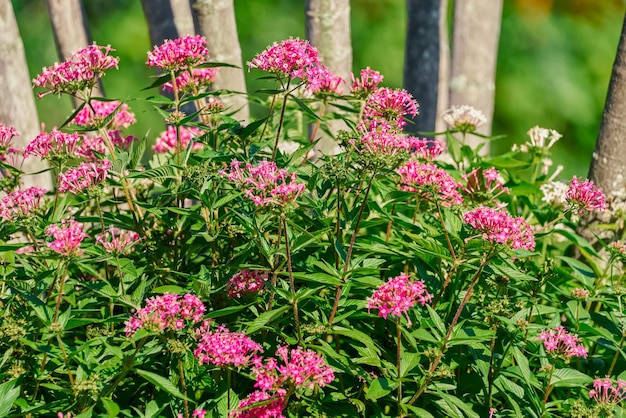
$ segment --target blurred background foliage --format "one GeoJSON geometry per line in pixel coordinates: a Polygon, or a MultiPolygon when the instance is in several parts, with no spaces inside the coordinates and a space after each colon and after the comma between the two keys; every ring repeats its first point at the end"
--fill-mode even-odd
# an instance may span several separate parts
{"type": "MultiPolygon", "coordinates": [[[[535,125],[558,130],[564,138],[556,145],[555,164],[565,164],[564,179],[573,175],[586,176],[597,133],[624,15],[624,0],[504,0],[504,6],[497,72],[494,134],[505,134],[506,138],[493,143],[494,152],[506,151],[512,144],[526,142],[528,129],[535,125]]],[[[103,80],[107,96],[124,99],[153,96],[155,91],[142,91],[153,73],[145,67],[146,52],[151,49],[147,28],[139,0],[84,0],[92,38],[99,44],[112,44],[121,60],[119,71],[110,71],[103,80]]],[[[406,23],[406,5],[404,0],[352,0],[352,35],[355,71],[368,66],[383,72],[386,86],[401,87],[402,81],[406,23]]],[[[235,7],[244,63],[270,44],[289,37],[304,37],[304,0],[235,0],[235,7]]],[[[34,78],[43,67],[58,61],[44,0],[12,0],[25,46],[31,74],[34,78]]],[[[134,135],[156,138],[163,129],[163,122],[146,102],[130,101],[139,123],[131,130],[134,135]]],[[[69,98],[46,97],[37,101],[40,118],[49,128],[62,123],[72,110],[69,98]]],[[[249,92],[253,92],[262,86],[258,80],[248,77],[249,92]]]]}

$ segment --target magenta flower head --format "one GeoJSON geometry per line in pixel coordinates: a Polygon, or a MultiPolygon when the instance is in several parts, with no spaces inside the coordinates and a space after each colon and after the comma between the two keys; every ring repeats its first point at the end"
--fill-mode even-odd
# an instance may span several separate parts
{"type": "Polygon", "coordinates": [[[64,220],[61,227],[55,224],[49,226],[45,233],[47,236],[51,236],[55,239],[47,245],[48,248],[60,254],[68,257],[81,255],[84,252],[79,248],[82,240],[88,236],[83,230],[83,225],[80,223],[73,220],[64,220]]]}
{"type": "Polygon", "coordinates": [[[405,191],[414,192],[421,198],[428,200],[434,200],[439,202],[445,206],[451,206],[457,204],[461,204],[463,200],[457,190],[460,186],[446,171],[432,164],[425,164],[412,160],[399,167],[396,171],[400,176],[400,183],[399,188],[405,191]]]}
{"type": "Polygon", "coordinates": [[[102,160],[96,163],[81,163],[78,167],[72,168],[63,173],[60,174],[58,184],[58,190],[61,192],[71,192],[75,194],[78,194],[85,190],[92,190],[106,179],[108,171],[111,167],[111,162],[108,160],[102,160]]]}
{"type": "Polygon", "coordinates": [[[167,71],[181,69],[186,69],[207,61],[209,52],[205,38],[201,36],[187,36],[172,40],[168,40],[148,53],[147,66],[159,68],[167,71]]]}
{"type": "Polygon", "coordinates": [[[198,297],[192,294],[186,294],[182,296],[174,294],[165,294],[146,300],[146,306],[138,310],[126,323],[126,335],[130,337],[136,333],[139,329],[144,329],[151,332],[174,331],[181,330],[189,323],[194,324],[202,320],[202,316],[205,311],[205,307],[198,297]]]}
{"type": "Polygon", "coordinates": [[[421,281],[412,281],[409,276],[404,273],[390,279],[378,288],[374,292],[367,300],[367,306],[368,312],[372,309],[378,310],[378,315],[385,319],[390,315],[400,317],[403,313],[406,317],[409,325],[412,325],[407,313],[407,311],[419,303],[423,306],[432,299],[432,295],[428,293],[425,284],[421,281]]]}
{"type": "Polygon", "coordinates": [[[513,249],[526,249],[532,251],[535,247],[535,242],[534,235],[531,228],[523,218],[519,217],[513,218],[505,211],[483,206],[466,212],[463,217],[464,222],[476,229],[482,234],[483,239],[495,243],[503,244],[513,249]]]}
{"type": "Polygon", "coordinates": [[[104,74],[106,70],[114,67],[118,67],[119,58],[110,56],[109,53],[115,50],[108,46],[100,46],[93,44],[76,52],[66,61],[44,69],[33,81],[34,86],[45,88],[46,92],[38,94],[39,97],[52,93],[59,94],[63,93],[72,94],[91,89],[104,74]]]}
{"type": "Polygon", "coordinates": [[[268,279],[268,274],[266,271],[256,270],[242,270],[231,277],[231,278],[226,285],[226,289],[229,297],[234,298],[240,298],[245,295],[250,294],[257,294],[263,291],[265,283],[268,279]]]}
{"type": "Polygon", "coordinates": [[[135,115],[130,112],[129,106],[125,103],[120,105],[120,101],[98,101],[94,100],[82,108],[74,118],[73,123],[87,127],[98,127],[104,119],[105,119],[115,111],[116,112],[108,126],[111,129],[118,129],[127,128],[136,122],[135,115]]]}
{"type": "Polygon", "coordinates": [[[236,409],[230,412],[227,418],[285,418],[282,412],[286,406],[286,389],[279,389],[273,393],[269,393],[265,391],[255,391],[246,398],[240,401],[236,409]]]}
{"type": "Polygon", "coordinates": [[[57,157],[62,157],[73,156],[75,153],[81,138],[78,134],[69,134],[53,129],[49,134],[43,131],[33,140],[27,145],[24,151],[24,157],[35,156],[44,159],[53,159],[57,157]]]}
{"type": "Polygon", "coordinates": [[[509,190],[505,187],[502,179],[498,171],[494,167],[486,169],[479,167],[463,175],[462,177],[465,183],[461,190],[470,198],[475,201],[492,201],[503,193],[508,194],[509,190]]]}
{"type": "Polygon", "coordinates": [[[219,366],[233,366],[238,367],[248,365],[253,356],[262,351],[261,346],[242,333],[235,333],[222,326],[215,327],[215,330],[210,330],[210,322],[206,320],[196,333],[199,339],[198,345],[194,352],[194,356],[198,359],[199,364],[211,364],[219,366]]]}
{"type": "Polygon", "coordinates": [[[31,187],[24,190],[16,190],[5,195],[0,201],[0,217],[6,221],[12,222],[20,218],[29,216],[33,212],[37,210],[41,206],[42,198],[47,192],[45,189],[35,187],[31,187]]]}
{"type": "Polygon", "coordinates": [[[107,253],[120,254],[128,254],[139,240],[139,235],[133,231],[121,230],[112,226],[103,234],[98,235],[96,238],[96,242],[102,246],[107,253]]]}
{"type": "Polygon", "coordinates": [[[581,341],[579,337],[566,331],[563,327],[559,326],[552,329],[542,331],[538,338],[543,343],[547,353],[554,357],[558,357],[568,359],[572,357],[587,357],[587,351],[583,344],[577,344],[581,341]]]}
{"type": "Polygon", "coordinates": [[[622,380],[614,380],[607,377],[603,379],[595,379],[593,383],[594,388],[589,392],[590,398],[595,400],[599,404],[607,406],[616,406],[622,402],[626,397],[626,381],[622,380]]]}
{"type": "Polygon", "coordinates": [[[378,72],[378,71],[368,68],[360,70],[360,76],[361,77],[357,78],[351,73],[352,84],[351,89],[351,93],[360,98],[364,98],[368,96],[374,92],[378,89],[378,85],[383,81],[383,75],[378,72]]]}
{"type": "Polygon", "coordinates": [[[344,81],[342,78],[336,75],[324,65],[320,64],[321,65],[309,67],[305,70],[306,90],[315,96],[322,96],[332,94],[338,95],[342,94],[341,85],[344,81]]]}
{"type": "MultiPolygon", "coordinates": [[[[161,136],[157,139],[153,149],[154,153],[179,152],[187,148],[192,138],[197,137],[202,135],[202,131],[195,127],[179,127],[179,139],[180,143],[177,143],[177,138],[176,129],[173,125],[168,125],[167,130],[161,133],[161,136]]],[[[195,142],[192,146],[192,150],[195,151],[202,149],[203,143],[195,142]]]]}
{"type": "Polygon", "coordinates": [[[597,210],[603,211],[606,210],[606,206],[604,193],[591,181],[587,180],[580,182],[578,177],[573,177],[565,196],[566,201],[572,210],[577,210],[578,214],[581,215],[588,211],[597,210]]]}
{"type": "MultiPolygon", "coordinates": [[[[196,68],[194,69],[185,71],[175,78],[175,83],[177,90],[186,93],[192,94],[204,89],[214,83],[216,79],[218,68],[196,68]]],[[[174,83],[170,81],[163,85],[163,90],[173,92],[174,90],[174,83]]]]}
{"type": "Polygon", "coordinates": [[[413,138],[415,137],[409,137],[410,145],[410,151],[413,152],[416,158],[430,162],[433,161],[445,151],[447,150],[447,146],[443,142],[436,140],[413,138]]]}
{"type": "Polygon", "coordinates": [[[255,68],[278,75],[280,77],[303,78],[307,68],[320,65],[319,51],[308,42],[297,38],[293,39],[283,40],[280,44],[276,43],[257,55],[248,65],[249,69],[255,68]]]}
{"type": "Polygon", "coordinates": [[[0,122],[0,149],[8,148],[10,143],[13,138],[19,136],[19,135],[15,128],[11,126],[5,125],[0,122]]]}
{"type": "Polygon", "coordinates": [[[370,95],[365,104],[363,111],[363,115],[364,119],[381,119],[389,122],[389,124],[397,129],[401,129],[406,125],[405,116],[414,117],[418,114],[418,105],[410,93],[405,90],[398,89],[380,88],[370,95]]]}

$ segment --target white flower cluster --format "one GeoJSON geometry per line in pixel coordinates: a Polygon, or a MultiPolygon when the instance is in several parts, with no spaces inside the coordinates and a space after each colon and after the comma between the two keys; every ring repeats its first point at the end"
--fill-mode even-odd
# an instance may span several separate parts
{"type": "Polygon", "coordinates": [[[568,185],[562,182],[558,181],[550,181],[552,182],[545,183],[540,186],[540,190],[544,193],[542,200],[550,205],[558,208],[566,206],[566,193],[568,189],[568,185]]]}
{"type": "Polygon", "coordinates": [[[445,123],[451,127],[462,131],[469,132],[475,131],[477,127],[482,125],[487,122],[487,118],[480,110],[468,105],[463,105],[461,106],[455,106],[445,111],[442,117],[445,123]]]}
{"type": "Polygon", "coordinates": [[[548,150],[563,136],[555,130],[543,128],[536,126],[527,131],[531,140],[519,146],[516,143],[511,150],[518,151],[525,153],[532,149],[537,149],[548,150]]]}

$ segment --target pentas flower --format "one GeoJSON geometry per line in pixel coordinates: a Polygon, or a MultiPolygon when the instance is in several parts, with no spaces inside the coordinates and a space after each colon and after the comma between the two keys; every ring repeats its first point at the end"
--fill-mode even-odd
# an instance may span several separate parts
{"type": "Polygon", "coordinates": [[[189,323],[196,323],[202,321],[202,316],[205,311],[205,307],[198,297],[192,294],[186,294],[182,296],[175,294],[165,294],[160,296],[156,296],[147,300],[144,308],[139,309],[126,323],[125,331],[127,336],[133,336],[139,329],[143,329],[153,332],[161,332],[166,330],[175,331],[183,329],[189,323]]]}
{"type": "Polygon", "coordinates": [[[482,112],[469,105],[463,105],[461,106],[454,106],[444,112],[442,118],[446,124],[455,130],[463,132],[473,132],[480,126],[487,122],[487,119],[482,112]]]}
{"type": "Polygon", "coordinates": [[[412,145],[410,138],[383,123],[379,125],[376,121],[370,121],[359,125],[358,129],[359,135],[359,139],[350,139],[349,144],[355,147],[358,152],[367,154],[389,156],[394,156],[404,151],[408,151],[412,145]]]}
{"type": "Polygon", "coordinates": [[[255,165],[249,163],[242,167],[243,162],[237,160],[233,160],[230,165],[230,171],[223,170],[221,174],[227,176],[229,180],[234,182],[245,189],[244,196],[250,199],[257,206],[284,206],[295,201],[305,188],[305,184],[297,183],[297,173],[289,173],[283,169],[279,169],[273,161],[262,161],[255,165]]]}
{"type": "Polygon", "coordinates": [[[19,136],[19,135],[15,128],[7,125],[0,123],[0,148],[7,148],[13,138],[19,136]]]}
{"type": "Polygon", "coordinates": [[[378,71],[368,68],[360,70],[360,77],[356,78],[353,73],[351,73],[352,85],[350,90],[352,94],[360,98],[364,98],[368,96],[374,92],[378,89],[378,85],[383,81],[383,75],[378,72],[378,71]]]}
{"type": "Polygon", "coordinates": [[[259,293],[265,288],[265,283],[268,279],[268,274],[266,271],[256,270],[242,270],[231,277],[226,285],[226,289],[229,297],[234,298],[240,298],[247,294],[254,294],[259,293]]]}
{"type": "Polygon", "coordinates": [[[108,126],[111,129],[116,129],[127,128],[137,122],[134,114],[130,112],[129,106],[125,103],[120,105],[120,101],[99,101],[93,100],[84,106],[73,119],[73,123],[87,127],[98,127],[111,113],[116,112],[108,126]]]}
{"type": "Polygon", "coordinates": [[[614,380],[607,377],[603,379],[595,379],[593,383],[594,388],[589,393],[590,398],[595,400],[599,404],[607,405],[607,406],[611,405],[615,406],[621,403],[626,397],[626,381],[618,379],[619,380],[614,380]]]}
{"type": "Polygon", "coordinates": [[[208,412],[203,409],[195,409],[192,413],[192,418],[204,418],[207,413],[208,412]]]}
{"type": "Polygon", "coordinates": [[[39,98],[50,93],[62,94],[61,93],[73,94],[86,89],[91,89],[104,74],[106,70],[114,67],[118,67],[119,58],[108,55],[115,50],[108,46],[99,46],[94,44],[76,52],[66,61],[43,69],[42,73],[33,80],[34,86],[45,88],[47,92],[38,94],[39,98]]]}
{"type": "Polygon", "coordinates": [[[279,389],[271,393],[264,391],[255,391],[239,403],[236,410],[229,412],[228,418],[284,418],[283,411],[286,406],[286,389],[279,389]]]}
{"type": "Polygon", "coordinates": [[[314,95],[318,96],[328,94],[342,95],[341,85],[344,81],[342,78],[336,75],[329,69],[325,66],[321,64],[317,66],[309,67],[305,70],[306,90],[314,95]]]}
{"type": "Polygon", "coordinates": [[[238,367],[248,365],[253,356],[263,351],[260,345],[242,333],[230,332],[225,326],[219,326],[214,330],[210,330],[209,321],[205,322],[196,333],[199,339],[198,345],[194,352],[194,356],[198,359],[199,364],[211,364],[219,366],[233,366],[238,367]]]}
{"type": "MultiPolygon", "coordinates": [[[[197,68],[183,72],[175,78],[176,87],[178,91],[192,94],[208,87],[214,83],[216,79],[218,68],[197,68]]],[[[174,83],[170,81],[163,85],[162,89],[166,91],[174,92],[174,83]]]]}
{"type": "Polygon", "coordinates": [[[109,130],[107,133],[112,143],[116,146],[120,148],[125,150],[129,148],[132,143],[138,139],[134,135],[123,136],[120,130],[109,130]]]}
{"type": "Polygon", "coordinates": [[[105,233],[101,234],[96,237],[96,242],[104,247],[105,251],[109,253],[120,254],[127,254],[140,239],[139,234],[133,231],[122,230],[111,226],[105,233]]]}
{"type": "Polygon", "coordinates": [[[41,207],[42,197],[48,192],[44,189],[36,187],[31,187],[26,189],[13,191],[7,194],[0,200],[0,217],[7,221],[14,221],[19,218],[27,216],[41,207]]]}
{"type": "Polygon", "coordinates": [[[297,38],[293,39],[284,40],[280,43],[275,43],[259,54],[248,64],[249,69],[255,68],[275,74],[281,77],[300,78],[304,77],[306,69],[310,67],[318,66],[320,64],[319,51],[308,42],[297,38]]]}
{"type": "Polygon", "coordinates": [[[179,69],[185,69],[203,63],[207,61],[209,52],[206,40],[203,36],[186,36],[172,40],[168,40],[148,53],[147,66],[159,68],[167,71],[179,69]]]}
{"type": "Polygon", "coordinates": [[[462,191],[469,197],[475,201],[481,201],[488,200],[493,201],[503,193],[508,194],[509,190],[503,185],[504,181],[497,170],[494,167],[486,169],[480,167],[473,170],[469,173],[464,174],[462,177],[465,183],[462,187],[462,191]]]}
{"type": "Polygon", "coordinates": [[[332,369],[326,365],[325,360],[317,353],[313,351],[300,349],[301,348],[290,349],[286,346],[279,346],[276,351],[277,358],[267,358],[264,363],[261,358],[257,357],[253,358],[253,365],[252,374],[256,380],[255,387],[265,391],[278,389],[286,385],[293,385],[296,387],[314,388],[316,386],[322,387],[330,383],[334,380],[334,373],[332,369]]]}
{"type": "Polygon", "coordinates": [[[534,250],[535,244],[534,235],[530,227],[524,219],[520,217],[513,218],[505,211],[487,207],[481,206],[465,213],[463,217],[464,222],[481,232],[483,239],[491,242],[503,244],[513,249],[521,249],[534,250]]]}
{"type": "Polygon", "coordinates": [[[416,158],[428,161],[430,162],[433,161],[445,151],[447,150],[447,146],[442,142],[437,140],[423,139],[409,137],[410,143],[410,151],[414,153],[416,158]]]}
{"type": "Polygon", "coordinates": [[[432,299],[432,295],[428,293],[425,284],[421,281],[412,281],[409,276],[404,273],[390,279],[378,288],[374,292],[367,300],[367,306],[368,312],[373,309],[378,310],[378,315],[385,319],[390,315],[398,317],[404,313],[410,326],[411,322],[407,312],[418,303],[423,306],[432,299]]]}
{"type": "Polygon", "coordinates": [[[23,149],[11,147],[7,147],[4,153],[0,153],[0,161],[1,161],[15,168],[21,169],[25,158],[23,149]]]}
{"type": "Polygon", "coordinates": [[[512,149],[514,151],[518,151],[525,153],[529,152],[531,150],[546,152],[563,136],[561,134],[554,130],[542,128],[537,125],[529,130],[527,134],[529,135],[530,141],[520,145],[515,144],[512,149]]]}
{"type": "Polygon", "coordinates": [[[396,170],[400,177],[400,183],[399,188],[405,191],[414,192],[420,197],[427,200],[435,200],[446,206],[450,206],[456,204],[461,204],[463,200],[457,190],[460,186],[446,171],[432,164],[425,164],[412,160],[407,162],[396,170]]]}
{"type": "Polygon", "coordinates": [[[540,189],[543,194],[542,201],[543,201],[556,208],[564,208],[567,203],[566,198],[566,194],[569,188],[565,183],[558,181],[553,181],[540,185],[540,189]]]}
{"type": "Polygon", "coordinates": [[[81,138],[78,134],[72,133],[73,134],[66,133],[53,129],[50,133],[42,132],[32,141],[27,146],[24,151],[24,157],[36,156],[43,159],[49,159],[58,156],[73,156],[75,153],[81,138]]]}
{"type": "Polygon", "coordinates": [[[575,288],[571,290],[571,295],[574,299],[581,300],[585,300],[589,297],[590,293],[589,290],[582,288],[575,288]]]}
{"type": "MultiPolygon", "coordinates": [[[[155,153],[178,152],[187,148],[192,138],[197,137],[202,135],[202,131],[195,127],[179,127],[180,144],[178,143],[175,126],[169,125],[167,128],[156,141],[155,145],[153,146],[153,150],[155,153]]],[[[195,151],[202,149],[203,145],[197,141],[192,146],[192,150],[195,151]]]]}
{"type": "Polygon", "coordinates": [[[587,357],[587,349],[581,344],[577,344],[581,341],[579,337],[566,331],[563,327],[559,326],[552,329],[542,331],[538,338],[543,343],[547,353],[555,357],[563,357],[567,359],[573,357],[587,357]]]}
{"type": "Polygon", "coordinates": [[[47,247],[55,252],[65,256],[77,256],[82,254],[83,252],[79,247],[83,239],[89,236],[83,231],[83,225],[80,223],[73,220],[63,220],[61,227],[55,224],[49,226],[46,230],[45,235],[54,237],[54,241],[50,242],[47,247]]]}
{"type": "Polygon", "coordinates": [[[66,192],[68,191],[77,194],[86,189],[91,189],[103,182],[107,178],[108,171],[111,167],[111,162],[108,160],[103,160],[97,163],[81,163],[78,167],[72,168],[63,173],[60,174],[58,184],[58,190],[61,192],[66,192]]]}
{"type": "Polygon", "coordinates": [[[418,105],[410,93],[405,90],[397,89],[382,88],[378,89],[368,97],[363,110],[363,119],[382,119],[388,121],[394,128],[401,129],[407,124],[404,119],[406,116],[415,117],[418,113],[418,105]]]}
{"type": "Polygon", "coordinates": [[[581,215],[587,211],[598,210],[602,211],[606,210],[606,206],[604,193],[591,181],[587,180],[580,182],[578,177],[573,177],[570,183],[570,185],[565,195],[565,199],[572,210],[577,210],[578,214],[581,215]]]}
{"type": "Polygon", "coordinates": [[[95,162],[100,160],[102,155],[106,153],[107,149],[102,137],[84,136],[83,139],[76,149],[76,155],[80,156],[88,160],[88,161],[95,162]]]}

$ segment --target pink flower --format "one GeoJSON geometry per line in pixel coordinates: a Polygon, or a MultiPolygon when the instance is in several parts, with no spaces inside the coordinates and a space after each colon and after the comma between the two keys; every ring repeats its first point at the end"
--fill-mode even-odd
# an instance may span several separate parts
{"type": "Polygon", "coordinates": [[[90,161],[95,162],[100,161],[101,156],[97,154],[105,154],[107,150],[106,146],[102,138],[100,137],[85,136],[80,144],[76,150],[76,155],[80,156],[90,161]]]}
{"type": "Polygon", "coordinates": [[[498,171],[494,168],[483,169],[481,166],[468,173],[463,175],[462,177],[466,185],[462,189],[465,194],[474,201],[493,201],[503,193],[508,194],[509,192],[508,188],[504,187],[503,181],[500,176],[498,171]]]}
{"type": "MultiPolygon", "coordinates": [[[[176,77],[175,81],[178,92],[180,91],[192,94],[209,86],[215,82],[217,73],[219,69],[217,68],[198,68],[182,72],[182,73],[176,77]]],[[[174,83],[170,81],[164,84],[162,88],[166,91],[174,92],[174,83]]]]}
{"type": "Polygon", "coordinates": [[[83,239],[89,236],[83,231],[83,225],[73,220],[64,220],[61,227],[54,224],[48,227],[45,233],[48,236],[54,237],[54,241],[50,242],[47,247],[60,254],[66,256],[77,256],[82,254],[83,252],[79,247],[83,239]]]}
{"type": "MultiPolygon", "coordinates": [[[[0,161],[4,162],[10,166],[16,168],[21,169],[25,158],[24,154],[24,150],[17,148],[11,147],[7,147],[4,153],[0,153],[0,161]]],[[[6,176],[6,172],[3,174],[6,176]]]]}
{"type": "Polygon", "coordinates": [[[14,127],[6,125],[0,123],[0,148],[7,148],[13,138],[19,136],[19,135],[14,127]]]}
{"type": "Polygon", "coordinates": [[[611,405],[619,405],[626,397],[626,381],[622,380],[614,380],[607,377],[603,379],[595,379],[593,383],[594,388],[589,392],[590,398],[594,399],[598,404],[611,405]]]}
{"type": "Polygon", "coordinates": [[[248,163],[242,168],[242,162],[233,159],[230,165],[230,172],[223,170],[221,174],[227,176],[229,180],[234,182],[245,189],[244,196],[253,201],[256,206],[284,206],[296,200],[299,195],[304,191],[305,185],[297,182],[297,177],[296,173],[289,174],[286,170],[278,168],[274,162],[268,161],[263,161],[254,166],[248,163]]]}
{"type": "Polygon", "coordinates": [[[573,177],[565,197],[567,202],[572,210],[577,210],[579,215],[581,215],[587,211],[596,210],[596,209],[602,211],[606,210],[605,198],[604,194],[595,184],[588,180],[579,183],[579,177],[573,177]]]}
{"type": "Polygon", "coordinates": [[[410,146],[410,151],[414,152],[417,158],[428,161],[433,161],[447,149],[446,145],[443,142],[435,140],[414,138],[409,136],[410,146]]]}
{"type": "Polygon", "coordinates": [[[42,87],[48,91],[38,94],[39,97],[52,93],[58,94],[62,93],[73,94],[86,89],[91,89],[104,74],[105,70],[113,67],[117,68],[119,59],[115,57],[110,56],[109,53],[115,50],[108,46],[100,46],[93,44],[76,52],[66,61],[44,69],[33,81],[34,85],[38,87],[42,87]]]}
{"type": "Polygon", "coordinates": [[[418,113],[418,105],[410,93],[404,90],[384,88],[380,88],[368,97],[363,110],[363,119],[381,119],[389,122],[391,126],[400,129],[406,125],[404,119],[406,116],[415,117],[418,113]]]}
{"type": "Polygon", "coordinates": [[[203,409],[195,409],[192,413],[192,417],[195,418],[195,417],[200,418],[204,418],[207,413],[208,412],[203,409]]]}
{"type": "Polygon", "coordinates": [[[192,66],[200,64],[207,61],[209,52],[205,38],[200,36],[186,36],[172,40],[167,40],[161,45],[149,52],[147,63],[148,67],[155,67],[167,70],[186,69],[192,66]]]}
{"type": "Polygon", "coordinates": [[[282,412],[286,405],[285,395],[287,390],[279,389],[272,394],[265,391],[255,391],[239,403],[237,409],[230,412],[227,418],[284,418],[282,412]]]}
{"type": "Polygon", "coordinates": [[[117,111],[109,124],[107,128],[116,129],[127,128],[136,122],[135,115],[129,111],[129,106],[125,103],[120,105],[120,101],[99,101],[93,100],[82,108],[75,117],[73,122],[79,125],[88,127],[95,126],[99,126],[102,121],[115,111],[117,111]]]}
{"type": "Polygon", "coordinates": [[[36,187],[31,187],[24,190],[19,190],[6,194],[0,201],[0,216],[6,221],[13,221],[21,217],[26,217],[39,208],[42,202],[41,196],[42,197],[48,192],[44,189],[36,187]]]}
{"type": "Polygon", "coordinates": [[[419,197],[429,200],[436,200],[445,206],[449,206],[462,203],[463,200],[457,190],[460,186],[446,171],[434,165],[421,163],[412,160],[399,167],[396,171],[400,176],[400,189],[403,190],[417,193],[419,197]]]}
{"type": "Polygon", "coordinates": [[[367,154],[376,155],[391,156],[396,155],[401,152],[410,150],[413,142],[411,138],[403,135],[396,129],[383,120],[367,120],[358,125],[358,132],[361,137],[357,140],[350,140],[349,143],[355,147],[358,152],[367,154]]]}
{"type": "Polygon", "coordinates": [[[550,355],[555,356],[568,358],[575,357],[587,358],[587,351],[583,344],[577,344],[581,341],[579,337],[566,331],[563,327],[559,326],[552,329],[542,331],[538,339],[542,341],[546,350],[550,355]]]}
{"type": "MultiPolygon", "coordinates": [[[[154,153],[179,152],[187,148],[192,138],[202,135],[202,131],[200,129],[193,127],[179,127],[180,144],[177,143],[176,128],[173,126],[169,125],[166,131],[162,133],[160,137],[156,139],[156,143],[153,147],[154,153]]],[[[203,145],[197,141],[192,146],[192,150],[196,151],[202,149],[203,145]]]]}
{"type": "Polygon", "coordinates": [[[86,189],[92,189],[106,179],[109,170],[111,166],[111,162],[108,160],[102,160],[97,163],[81,163],[78,167],[69,169],[65,172],[60,174],[58,184],[58,190],[61,192],[66,192],[68,191],[77,194],[86,189]]]}
{"type": "Polygon", "coordinates": [[[267,272],[259,270],[242,270],[231,277],[231,278],[226,285],[226,289],[229,297],[234,298],[240,298],[246,294],[251,294],[260,293],[263,289],[268,278],[267,272]]]}
{"type": "Polygon", "coordinates": [[[139,240],[139,235],[133,231],[121,230],[112,226],[103,234],[96,236],[96,242],[104,247],[105,251],[109,253],[122,254],[127,254],[139,240]]]}
{"type": "Polygon", "coordinates": [[[311,45],[306,41],[297,39],[292,39],[284,40],[279,44],[275,43],[259,54],[248,64],[248,68],[257,68],[261,70],[276,74],[282,77],[303,78],[307,68],[319,65],[320,61],[319,54],[316,48],[311,45]]]}
{"type": "Polygon", "coordinates": [[[286,384],[292,384],[297,387],[314,388],[316,385],[322,387],[330,383],[334,380],[334,373],[319,354],[310,350],[305,350],[298,348],[294,349],[290,349],[286,346],[279,346],[276,352],[277,358],[267,358],[264,363],[260,357],[254,357],[252,373],[256,380],[255,387],[265,391],[272,390],[276,390],[282,387],[286,384]]]}
{"type": "Polygon", "coordinates": [[[501,243],[513,249],[521,249],[534,250],[535,244],[534,235],[530,227],[523,218],[519,217],[513,218],[506,212],[492,208],[482,206],[466,212],[463,217],[464,222],[470,225],[482,233],[483,239],[496,243],[501,243]]]}
{"type": "Polygon", "coordinates": [[[338,95],[342,94],[340,86],[344,81],[342,78],[336,75],[329,69],[325,66],[320,64],[321,65],[306,68],[305,72],[306,86],[307,91],[315,95],[333,94],[338,95]]]}
{"type": "Polygon", "coordinates": [[[383,76],[377,71],[371,69],[368,67],[360,71],[360,78],[355,78],[354,74],[351,74],[352,84],[351,91],[355,96],[360,97],[367,97],[378,89],[378,85],[383,81],[383,76]]]}
{"type": "Polygon", "coordinates": [[[432,295],[428,293],[425,284],[421,281],[411,281],[408,275],[402,274],[390,279],[378,288],[367,300],[368,313],[372,309],[378,309],[378,315],[386,319],[388,315],[399,316],[404,313],[410,326],[411,322],[406,312],[418,303],[423,306],[432,299],[432,295]]]}
{"type": "Polygon", "coordinates": [[[198,360],[201,365],[206,363],[220,366],[227,365],[238,367],[247,365],[255,354],[263,351],[261,346],[242,333],[234,333],[222,326],[218,326],[214,332],[210,330],[209,321],[206,321],[197,332],[199,339],[198,345],[193,354],[198,360]]]}
{"type": "Polygon", "coordinates": [[[183,329],[186,325],[185,321],[196,323],[202,320],[202,316],[205,310],[205,307],[198,297],[192,294],[187,294],[183,296],[172,294],[166,294],[146,300],[146,306],[138,310],[126,323],[126,335],[130,337],[136,333],[139,329],[143,329],[153,332],[161,332],[165,330],[175,331],[183,329]]]}
{"type": "Polygon", "coordinates": [[[53,129],[49,134],[43,131],[32,141],[27,146],[24,151],[24,157],[29,157],[33,155],[45,159],[53,158],[57,156],[73,156],[76,152],[77,147],[81,137],[77,134],[69,134],[53,129]]]}

